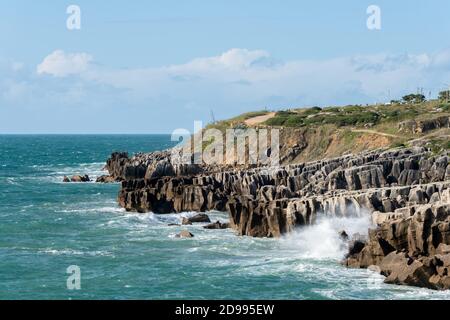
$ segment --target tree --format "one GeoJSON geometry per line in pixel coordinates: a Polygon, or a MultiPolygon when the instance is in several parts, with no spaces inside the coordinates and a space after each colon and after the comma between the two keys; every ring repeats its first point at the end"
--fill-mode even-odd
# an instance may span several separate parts
{"type": "Polygon", "coordinates": [[[408,94],[410,95],[406,95],[401,99],[407,103],[421,103],[425,101],[426,99],[426,97],[422,94],[408,94]]]}
{"type": "Polygon", "coordinates": [[[422,94],[416,94],[415,101],[415,103],[421,103],[426,101],[426,96],[422,94]]]}
{"type": "Polygon", "coordinates": [[[445,102],[450,101],[450,90],[444,90],[439,93],[439,99],[440,101],[444,101],[445,102]]]}

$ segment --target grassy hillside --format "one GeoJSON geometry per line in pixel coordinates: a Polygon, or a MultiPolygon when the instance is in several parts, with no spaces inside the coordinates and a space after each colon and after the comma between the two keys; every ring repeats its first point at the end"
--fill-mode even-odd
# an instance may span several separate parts
{"type": "Polygon", "coordinates": [[[252,118],[264,115],[270,112],[266,111],[254,111],[252,112],[248,112],[226,120],[217,121],[216,123],[207,125],[207,128],[216,128],[222,130],[224,130],[230,128],[236,128],[245,126],[245,121],[251,118],[252,118]]]}
{"type": "Polygon", "coordinates": [[[289,154],[292,148],[301,149],[301,152],[286,162],[296,162],[336,156],[349,152],[355,152],[383,147],[387,147],[416,144],[426,144],[437,152],[450,148],[450,142],[448,125],[442,125],[442,120],[450,116],[450,103],[443,103],[435,100],[418,103],[397,103],[382,105],[370,105],[366,106],[356,105],[320,108],[319,107],[288,109],[274,112],[266,111],[249,112],[230,119],[211,124],[207,127],[220,129],[253,127],[260,128],[281,128],[282,154],[289,154]],[[264,115],[271,116],[263,122],[251,125],[251,119],[264,115]]]}

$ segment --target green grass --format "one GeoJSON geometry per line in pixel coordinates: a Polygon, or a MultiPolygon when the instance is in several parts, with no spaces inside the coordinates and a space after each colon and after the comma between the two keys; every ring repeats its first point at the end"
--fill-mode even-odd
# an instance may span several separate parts
{"type": "MultiPolygon", "coordinates": [[[[450,114],[450,104],[434,100],[424,102],[416,104],[394,103],[387,105],[383,104],[363,106],[359,105],[333,106],[322,108],[318,107],[300,108],[293,108],[276,112],[275,116],[257,126],[287,127],[294,128],[317,128],[326,125],[331,125],[337,128],[355,127],[358,128],[372,128],[377,131],[397,135],[398,133],[398,123],[407,120],[414,119],[418,120],[450,114]]],[[[259,116],[265,115],[270,111],[256,111],[254,112],[248,112],[227,120],[219,121],[213,124],[208,125],[207,128],[216,128],[222,131],[231,128],[246,128],[245,120],[259,116]]]]}
{"type": "Polygon", "coordinates": [[[213,128],[220,129],[218,130],[225,131],[226,129],[233,128],[242,128],[246,127],[244,122],[249,119],[254,117],[266,115],[270,111],[255,111],[251,112],[248,112],[235,117],[231,118],[227,120],[216,121],[215,123],[207,124],[206,129],[213,128]]]}
{"type": "MultiPolygon", "coordinates": [[[[388,145],[395,147],[401,147],[410,145],[409,141],[425,134],[418,135],[413,132],[399,132],[399,122],[413,119],[417,121],[445,116],[450,116],[450,104],[434,100],[416,104],[398,103],[361,106],[362,105],[333,106],[322,108],[317,107],[301,108],[291,108],[276,112],[275,116],[262,123],[255,126],[256,129],[266,126],[271,127],[292,128],[296,130],[286,130],[285,139],[286,149],[298,138],[307,140],[306,150],[299,156],[298,161],[304,161],[339,155],[348,152],[358,152],[371,145],[371,137],[365,137],[368,129],[377,133],[391,134],[385,139],[379,139],[373,143],[373,147],[388,145]]],[[[207,128],[215,128],[225,132],[226,129],[247,127],[245,121],[254,117],[266,115],[270,111],[257,111],[245,113],[230,119],[216,122],[207,126],[207,128]]],[[[427,146],[437,155],[444,150],[450,150],[450,143],[446,137],[440,139],[436,136],[427,146]]],[[[214,141],[207,141],[202,144],[204,149],[214,141]]]]}
{"type": "Polygon", "coordinates": [[[433,155],[436,155],[441,153],[442,151],[447,150],[447,151],[450,150],[450,141],[441,139],[433,139],[429,141],[427,146],[429,147],[433,155]]]}
{"type": "Polygon", "coordinates": [[[442,103],[444,104],[440,104],[439,106],[440,110],[441,108],[443,112],[450,112],[450,103],[442,103]]]}
{"type": "Polygon", "coordinates": [[[295,111],[281,111],[276,113],[276,116],[266,121],[265,124],[273,126],[300,127],[329,124],[333,124],[339,127],[353,125],[362,125],[368,123],[376,124],[380,116],[378,113],[366,109],[360,106],[347,106],[349,107],[337,108],[334,107],[322,109],[318,108],[311,108],[295,111]]]}
{"type": "Polygon", "coordinates": [[[344,142],[344,144],[348,145],[349,144],[355,140],[360,134],[356,132],[352,132],[351,130],[346,130],[341,133],[342,134],[342,138],[344,142]]]}
{"type": "Polygon", "coordinates": [[[267,111],[254,111],[252,112],[248,112],[240,115],[236,117],[229,119],[232,121],[244,121],[254,117],[266,115],[269,112],[267,111]]]}
{"type": "MultiPolygon", "coordinates": [[[[375,126],[386,123],[396,128],[396,123],[410,119],[414,119],[422,116],[427,117],[431,114],[450,112],[450,104],[440,104],[437,100],[432,101],[425,102],[418,104],[404,104],[400,103],[385,105],[373,105],[369,106],[351,105],[340,107],[329,107],[321,109],[317,107],[302,109],[297,109],[286,111],[280,111],[272,118],[265,122],[266,125],[273,126],[300,127],[317,126],[327,124],[333,124],[339,127],[352,126],[361,127],[365,125],[375,126]]],[[[390,126],[385,127],[390,129],[390,126]]]]}

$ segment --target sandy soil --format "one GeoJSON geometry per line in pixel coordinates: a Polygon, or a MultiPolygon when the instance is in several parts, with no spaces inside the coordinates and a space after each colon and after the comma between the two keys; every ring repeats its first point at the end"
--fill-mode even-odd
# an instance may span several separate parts
{"type": "Polygon", "coordinates": [[[259,124],[264,122],[274,117],[276,113],[275,112],[271,112],[265,115],[255,117],[245,120],[245,124],[249,126],[251,126],[259,124]]]}

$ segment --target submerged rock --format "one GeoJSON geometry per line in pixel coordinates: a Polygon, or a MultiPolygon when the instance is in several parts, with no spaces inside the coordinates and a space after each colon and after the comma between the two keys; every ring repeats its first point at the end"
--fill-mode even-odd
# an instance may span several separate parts
{"type": "Polygon", "coordinates": [[[91,181],[88,175],[75,175],[70,178],[70,179],[66,176],[64,176],[63,181],[64,182],[89,182],[91,181]]]}
{"type": "Polygon", "coordinates": [[[184,217],[182,219],[182,225],[192,225],[192,223],[188,218],[184,217]]]}
{"type": "Polygon", "coordinates": [[[176,235],[177,238],[190,238],[194,237],[194,235],[188,231],[186,230],[181,231],[179,234],[176,235]]]}

